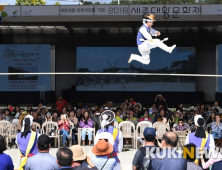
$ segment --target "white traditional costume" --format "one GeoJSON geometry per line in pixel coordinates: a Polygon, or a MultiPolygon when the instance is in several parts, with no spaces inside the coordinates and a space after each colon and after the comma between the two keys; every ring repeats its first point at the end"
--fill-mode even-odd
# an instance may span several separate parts
{"type": "MultiPolygon", "coordinates": [[[[97,140],[103,139],[108,140],[106,141],[113,145],[113,150],[112,154],[118,164],[117,165],[114,169],[116,170],[120,170],[120,162],[117,154],[121,152],[123,147],[123,140],[122,133],[119,129],[113,128],[115,127],[111,125],[114,120],[115,116],[114,112],[111,111],[111,110],[107,110],[103,112],[100,117],[101,124],[101,128],[97,133],[95,139],[95,144],[99,141],[97,140]]],[[[108,157],[111,155],[107,155],[108,157]]]]}
{"type": "Polygon", "coordinates": [[[176,46],[176,45],[171,46],[173,47],[169,47],[163,43],[165,41],[169,39],[167,38],[165,38],[165,39],[161,41],[160,39],[152,39],[152,36],[157,36],[157,31],[153,29],[150,27],[148,27],[146,23],[148,22],[152,22],[156,21],[153,14],[151,14],[148,16],[147,14],[145,19],[143,19],[143,24],[140,28],[137,35],[137,41],[138,49],[142,56],[137,55],[132,53],[128,61],[129,64],[132,60],[135,60],[147,65],[150,63],[150,51],[153,47],[154,48],[158,47],[167,52],[171,53],[176,46]]]}

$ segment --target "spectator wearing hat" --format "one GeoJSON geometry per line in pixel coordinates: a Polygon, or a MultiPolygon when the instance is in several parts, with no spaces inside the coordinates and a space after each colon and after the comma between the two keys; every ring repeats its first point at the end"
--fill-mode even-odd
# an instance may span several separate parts
{"type": "Polygon", "coordinates": [[[83,148],[79,145],[74,145],[70,148],[73,153],[73,164],[70,166],[75,170],[98,170],[98,169],[93,163],[90,158],[90,156],[89,158],[85,152],[83,152],[83,148]],[[88,164],[90,167],[92,168],[88,168],[88,164]]]}
{"type": "Polygon", "coordinates": [[[52,121],[52,117],[50,112],[48,112],[45,118],[45,122],[52,121]]]}
{"type": "Polygon", "coordinates": [[[3,170],[14,170],[14,166],[11,158],[9,155],[2,153],[7,150],[5,139],[4,137],[0,135],[0,169],[3,170]]]}
{"type": "MultiPolygon", "coordinates": [[[[123,141],[122,132],[114,127],[114,120],[115,116],[114,112],[113,112],[109,110],[105,111],[101,114],[100,119],[101,124],[101,128],[97,133],[95,138],[95,142],[98,141],[100,134],[104,133],[105,132],[110,133],[112,136],[113,141],[114,139],[113,145],[113,149],[114,147],[112,154],[116,160],[116,161],[119,166],[119,162],[120,162],[117,154],[121,152],[122,152],[123,145],[123,141]]],[[[110,156],[108,155],[107,155],[108,157],[110,156]]]]}
{"type": "Polygon", "coordinates": [[[64,97],[60,96],[59,95],[57,102],[56,100],[56,105],[58,109],[58,110],[61,114],[62,111],[62,108],[68,106],[68,104],[66,100],[62,98],[64,97]]]}
{"type": "Polygon", "coordinates": [[[125,120],[127,121],[131,121],[135,122],[136,121],[137,123],[138,119],[135,117],[134,116],[134,112],[132,111],[128,112],[130,113],[129,116],[130,117],[125,120]]]}
{"type": "Polygon", "coordinates": [[[180,110],[178,110],[174,113],[174,117],[172,114],[172,122],[174,123],[178,123],[178,120],[182,118],[182,112],[181,114],[180,110]]]}
{"type": "Polygon", "coordinates": [[[139,121],[141,122],[142,121],[152,121],[151,116],[150,118],[147,110],[146,109],[143,115],[140,119],[139,121]]]}
{"type": "Polygon", "coordinates": [[[117,163],[114,157],[113,159],[112,153],[113,151],[113,146],[109,143],[102,139],[103,140],[99,140],[95,146],[93,147],[92,152],[97,156],[92,158],[91,159],[94,164],[95,164],[98,169],[109,170],[113,170],[113,169],[117,164],[117,163]],[[110,155],[110,157],[106,156],[109,155],[110,155]]]}
{"type": "Polygon", "coordinates": [[[194,118],[195,125],[196,129],[196,131],[192,133],[189,133],[187,137],[186,138],[185,144],[193,143],[194,144],[198,147],[203,147],[209,149],[207,150],[212,149],[214,150],[215,146],[214,140],[212,135],[205,132],[204,128],[205,122],[202,116],[200,115],[196,115],[194,118]]]}
{"type": "Polygon", "coordinates": [[[56,162],[56,158],[50,155],[49,152],[51,144],[50,139],[48,136],[43,134],[38,139],[37,145],[38,147],[38,153],[35,155],[29,158],[28,159],[25,168],[25,170],[56,170],[60,168],[56,162]],[[45,163],[39,163],[39,160],[44,160],[45,163]]]}
{"type": "Polygon", "coordinates": [[[146,127],[143,132],[144,142],[145,142],[144,147],[142,147],[138,150],[134,156],[134,158],[132,164],[133,164],[132,169],[135,170],[143,170],[143,160],[146,155],[147,157],[146,150],[147,149],[149,148],[149,150],[153,149],[153,153],[156,153],[156,148],[157,148],[154,144],[155,139],[156,141],[156,132],[154,128],[150,127],[146,127]]]}

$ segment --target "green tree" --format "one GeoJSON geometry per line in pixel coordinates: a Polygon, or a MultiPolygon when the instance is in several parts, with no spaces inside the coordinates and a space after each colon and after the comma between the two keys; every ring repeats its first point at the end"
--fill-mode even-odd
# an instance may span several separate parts
{"type": "Polygon", "coordinates": [[[91,5],[94,4],[90,1],[85,1],[84,0],[83,5],[91,5]]]}
{"type": "Polygon", "coordinates": [[[57,2],[53,5],[62,5],[58,2],[57,2]]]}
{"type": "Polygon", "coordinates": [[[47,3],[43,0],[16,0],[16,4],[14,5],[44,5],[47,3]]]}
{"type": "Polygon", "coordinates": [[[100,2],[94,2],[94,5],[100,5],[100,2]]]}

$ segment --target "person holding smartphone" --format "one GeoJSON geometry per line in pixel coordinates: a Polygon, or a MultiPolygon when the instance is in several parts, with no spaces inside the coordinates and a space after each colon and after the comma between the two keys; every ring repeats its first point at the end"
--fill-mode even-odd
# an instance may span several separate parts
{"type": "Polygon", "coordinates": [[[159,105],[163,105],[163,107],[166,103],[166,101],[162,94],[157,94],[156,99],[155,97],[154,101],[156,104],[156,108],[159,108],[159,105]]]}
{"type": "Polygon", "coordinates": [[[70,143],[71,141],[70,142],[69,132],[69,127],[70,125],[68,120],[67,119],[65,114],[63,115],[61,115],[61,120],[57,122],[58,124],[58,125],[60,132],[60,136],[61,134],[63,139],[62,142],[62,147],[65,147],[66,145],[66,138],[68,138],[70,143]]]}

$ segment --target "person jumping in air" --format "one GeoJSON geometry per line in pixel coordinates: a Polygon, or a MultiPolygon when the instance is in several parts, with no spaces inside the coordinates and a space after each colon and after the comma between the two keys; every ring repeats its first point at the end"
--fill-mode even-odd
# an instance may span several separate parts
{"type": "Polygon", "coordinates": [[[163,39],[162,41],[159,39],[152,39],[152,36],[160,36],[161,34],[160,32],[153,29],[152,26],[154,21],[156,21],[153,14],[149,14],[151,15],[144,15],[143,24],[140,28],[137,35],[137,43],[139,51],[140,52],[142,56],[137,55],[132,53],[128,61],[129,64],[132,60],[135,60],[147,65],[150,63],[150,51],[153,47],[154,48],[158,47],[167,52],[172,53],[173,49],[177,46],[175,45],[169,47],[162,42],[169,40],[168,39],[168,38],[163,39]]]}

